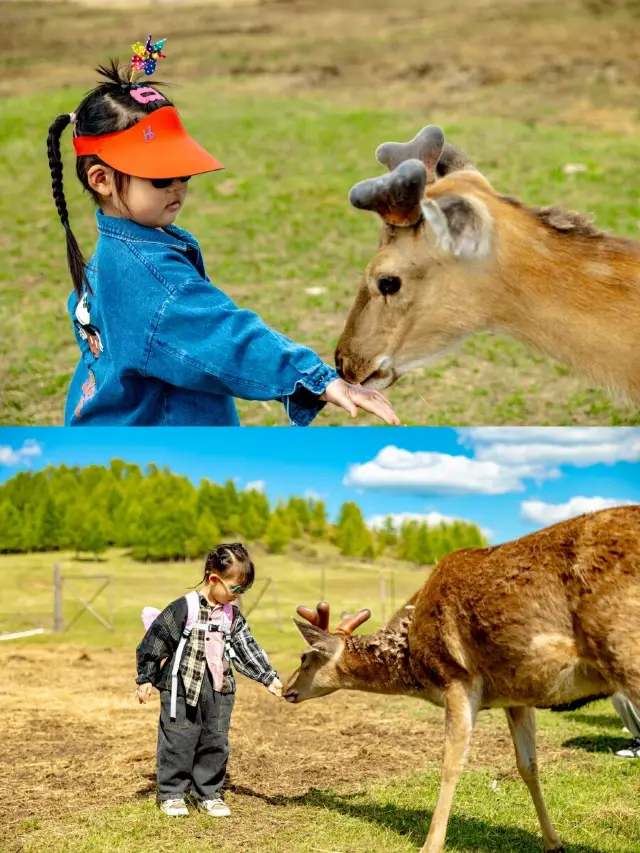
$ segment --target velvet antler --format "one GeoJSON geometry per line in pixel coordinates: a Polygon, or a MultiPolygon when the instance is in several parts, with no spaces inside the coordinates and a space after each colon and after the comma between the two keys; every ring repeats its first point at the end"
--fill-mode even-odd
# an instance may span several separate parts
{"type": "Polygon", "coordinates": [[[409,226],[416,224],[422,217],[421,203],[423,199],[427,177],[425,165],[419,160],[411,159],[400,165],[389,174],[361,181],[352,188],[349,194],[349,201],[356,208],[374,211],[386,222],[392,225],[409,226]]]}
{"type": "Polygon", "coordinates": [[[433,183],[438,177],[442,177],[452,172],[475,168],[463,153],[445,140],[444,134],[440,126],[430,125],[421,130],[413,139],[406,143],[388,142],[382,144],[377,148],[375,153],[376,159],[390,171],[394,170],[402,163],[412,159],[420,160],[425,166],[427,170],[427,184],[433,183]]]}
{"type": "Polygon", "coordinates": [[[330,604],[324,600],[318,603],[316,610],[302,605],[298,607],[296,612],[303,618],[311,624],[326,632],[329,630],[330,614],[330,604]]]}
{"type": "MultiPolygon", "coordinates": [[[[330,607],[329,603],[321,600],[315,609],[310,608],[302,605],[297,607],[296,612],[309,623],[323,631],[329,633],[330,613],[330,607]]],[[[355,629],[369,619],[371,615],[371,611],[367,609],[363,609],[354,614],[352,613],[343,612],[339,623],[333,634],[351,635],[355,629]]]]}
{"type": "Polygon", "coordinates": [[[363,609],[354,614],[345,612],[341,613],[341,620],[334,633],[337,633],[345,635],[351,635],[354,630],[370,618],[372,612],[368,609],[363,609]]]}

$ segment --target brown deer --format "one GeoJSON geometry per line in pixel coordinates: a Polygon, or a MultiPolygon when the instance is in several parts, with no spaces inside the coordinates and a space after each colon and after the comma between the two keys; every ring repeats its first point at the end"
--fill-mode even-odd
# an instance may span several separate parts
{"type": "Polygon", "coordinates": [[[294,621],[309,646],[285,689],[284,698],[293,703],[326,695],[341,688],[418,697],[445,707],[444,747],[440,791],[423,853],[441,853],[456,784],[464,765],[478,711],[489,708],[504,707],[513,740],[518,769],[532,796],[541,827],[545,851],[559,851],[563,848],[546,810],[538,778],[536,754],[534,708],[567,708],[620,691],[640,706],[640,505],[609,509],[575,518],[498,546],[457,551],[443,558],[414,597],[380,631],[362,637],[351,632],[371,615],[367,609],[344,617],[334,632],[329,633],[329,605],[322,601],[315,612],[302,606],[297,612],[312,624],[294,621]]]}
{"type": "Polygon", "coordinates": [[[360,182],[350,192],[351,205],[378,213],[384,223],[378,249],[368,266],[335,352],[336,367],[345,379],[381,389],[391,386],[400,376],[429,362],[451,345],[474,332],[486,330],[509,335],[574,368],[597,383],[640,402],[640,348],[636,342],[640,325],[640,242],[604,234],[584,217],[552,207],[532,208],[498,193],[464,156],[445,141],[440,127],[427,126],[409,143],[385,143],[375,154],[391,173],[360,182]]]}

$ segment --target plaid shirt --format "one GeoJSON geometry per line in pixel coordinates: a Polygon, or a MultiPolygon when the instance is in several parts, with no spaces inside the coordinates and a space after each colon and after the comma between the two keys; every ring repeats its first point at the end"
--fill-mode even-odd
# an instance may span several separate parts
{"type": "MultiPolygon", "coordinates": [[[[137,648],[137,684],[150,682],[159,690],[171,688],[171,674],[176,651],[187,619],[188,607],[184,596],[167,605],[151,625],[137,648]]],[[[266,654],[258,645],[252,635],[248,625],[238,608],[234,606],[234,615],[229,642],[233,655],[232,659],[235,669],[242,674],[265,685],[269,685],[278,674],[271,667],[266,654]]],[[[186,644],[179,668],[187,704],[195,706],[198,702],[202,681],[207,668],[204,644],[206,632],[193,629],[186,644]]],[[[234,693],[236,688],[233,672],[225,653],[222,693],[234,693]]],[[[209,621],[210,605],[205,597],[200,594],[200,609],[198,621],[204,623],[209,621]]]]}

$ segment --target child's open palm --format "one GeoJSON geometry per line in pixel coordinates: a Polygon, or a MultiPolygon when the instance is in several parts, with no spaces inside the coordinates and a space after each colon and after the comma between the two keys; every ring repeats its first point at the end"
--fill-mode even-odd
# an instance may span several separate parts
{"type": "Polygon", "coordinates": [[[400,425],[400,421],[387,399],[378,391],[366,388],[358,384],[352,385],[341,379],[337,379],[329,383],[321,397],[325,401],[341,407],[350,413],[353,418],[357,418],[357,409],[361,408],[375,415],[391,425],[400,425]]]}
{"type": "Polygon", "coordinates": [[[283,686],[279,679],[276,676],[267,688],[269,692],[278,697],[281,697],[282,693],[283,686]]]}

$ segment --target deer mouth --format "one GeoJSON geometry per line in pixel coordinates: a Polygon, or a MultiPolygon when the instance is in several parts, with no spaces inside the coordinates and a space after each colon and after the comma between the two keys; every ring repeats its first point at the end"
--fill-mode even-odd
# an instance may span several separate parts
{"type": "Polygon", "coordinates": [[[288,702],[293,704],[297,703],[298,695],[296,691],[291,691],[283,694],[283,698],[288,702]]]}
{"type": "Polygon", "coordinates": [[[398,377],[394,369],[377,369],[360,383],[365,387],[374,390],[383,390],[394,384],[397,381],[398,377]]]}

